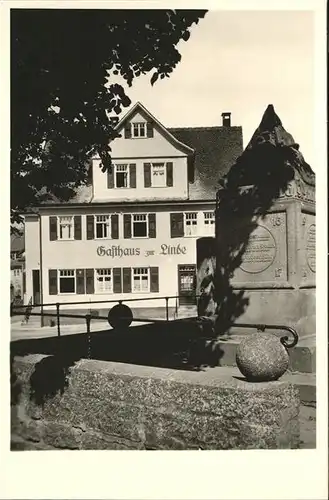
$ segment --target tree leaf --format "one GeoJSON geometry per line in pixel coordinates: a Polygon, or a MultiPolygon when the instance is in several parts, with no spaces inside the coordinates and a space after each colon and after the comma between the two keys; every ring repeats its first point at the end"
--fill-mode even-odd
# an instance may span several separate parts
{"type": "Polygon", "coordinates": [[[153,86],[154,84],[157,80],[159,75],[158,72],[156,72],[152,75],[151,80],[151,85],[153,86]]]}

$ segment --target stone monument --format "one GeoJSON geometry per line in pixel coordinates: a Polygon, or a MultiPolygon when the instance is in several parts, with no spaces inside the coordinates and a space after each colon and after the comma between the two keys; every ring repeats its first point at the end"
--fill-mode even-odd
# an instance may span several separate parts
{"type": "Polygon", "coordinates": [[[242,154],[224,178],[220,179],[221,187],[217,194],[216,221],[216,241],[210,242],[206,239],[198,241],[198,292],[206,295],[206,290],[211,290],[211,297],[200,302],[199,315],[218,317],[217,326],[221,333],[235,322],[279,324],[295,327],[300,337],[315,335],[315,174],[305,160],[293,138],[284,128],[272,105],[268,105],[259,126],[242,154]],[[213,256],[208,256],[215,251],[215,265],[213,256]],[[212,280],[214,286],[208,286],[212,280]]]}

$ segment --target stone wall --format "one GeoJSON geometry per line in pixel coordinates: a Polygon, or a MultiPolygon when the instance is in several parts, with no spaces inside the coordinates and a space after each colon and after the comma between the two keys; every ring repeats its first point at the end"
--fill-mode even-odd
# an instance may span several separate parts
{"type": "Polygon", "coordinates": [[[62,356],[32,355],[18,358],[13,359],[11,380],[12,384],[12,450],[61,449],[212,449],[297,448],[299,440],[299,403],[297,391],[290,384],[279,382],[251,384],[236,378],[218,379],[210,369],[205,372],[191,372],[90,360],[81,360],[71,367],[62,356]]]}

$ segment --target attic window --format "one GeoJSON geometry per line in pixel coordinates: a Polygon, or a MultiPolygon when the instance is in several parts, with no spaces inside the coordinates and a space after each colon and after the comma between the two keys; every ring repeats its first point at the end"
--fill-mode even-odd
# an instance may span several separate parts
{"type": "Polygon", "coordinates": [[[147,136],[146,123],[144,122],[136,122],[131,124],[132,129],[131,130],[132,137],[137,138],[144,138],[147,136]]]}

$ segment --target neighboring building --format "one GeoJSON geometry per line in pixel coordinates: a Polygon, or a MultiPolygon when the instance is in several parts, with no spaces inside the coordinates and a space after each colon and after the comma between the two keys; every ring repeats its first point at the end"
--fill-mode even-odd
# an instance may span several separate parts
{"type": "Polygon", "coordinates": [[[96,157],[92,163],[92,184],[77,190],[76,197],[68,203],[53,202],[39,206],[37,214],[25,214],[26,267],[26,304],[32,296],[33,303],[67,303],[77,301],[116,300],[153,298],[155,300],[133,302],[134,307],[153,307],[164,306],[164,300],[158,297],[181,295],[180,304],[193,303],[196,271],[196,238],[207,235],[214,235],[214,209],[219,177],[225,173],[242,152],[242,127],[231,126],[229,113],[224,113],[222,126],[167,129],[138,102],[116,125],[122,136],[111,143],[113,166],[110,172],[104,174],[99,167],[100,159],[96,157]]]}
{"type": "Polygon", "coordinates": [[[10,251],[11,273],[11,300],[22,300],[25,292],[25,267],[24,236],[11,235],[11,247],[10,251]]]}

